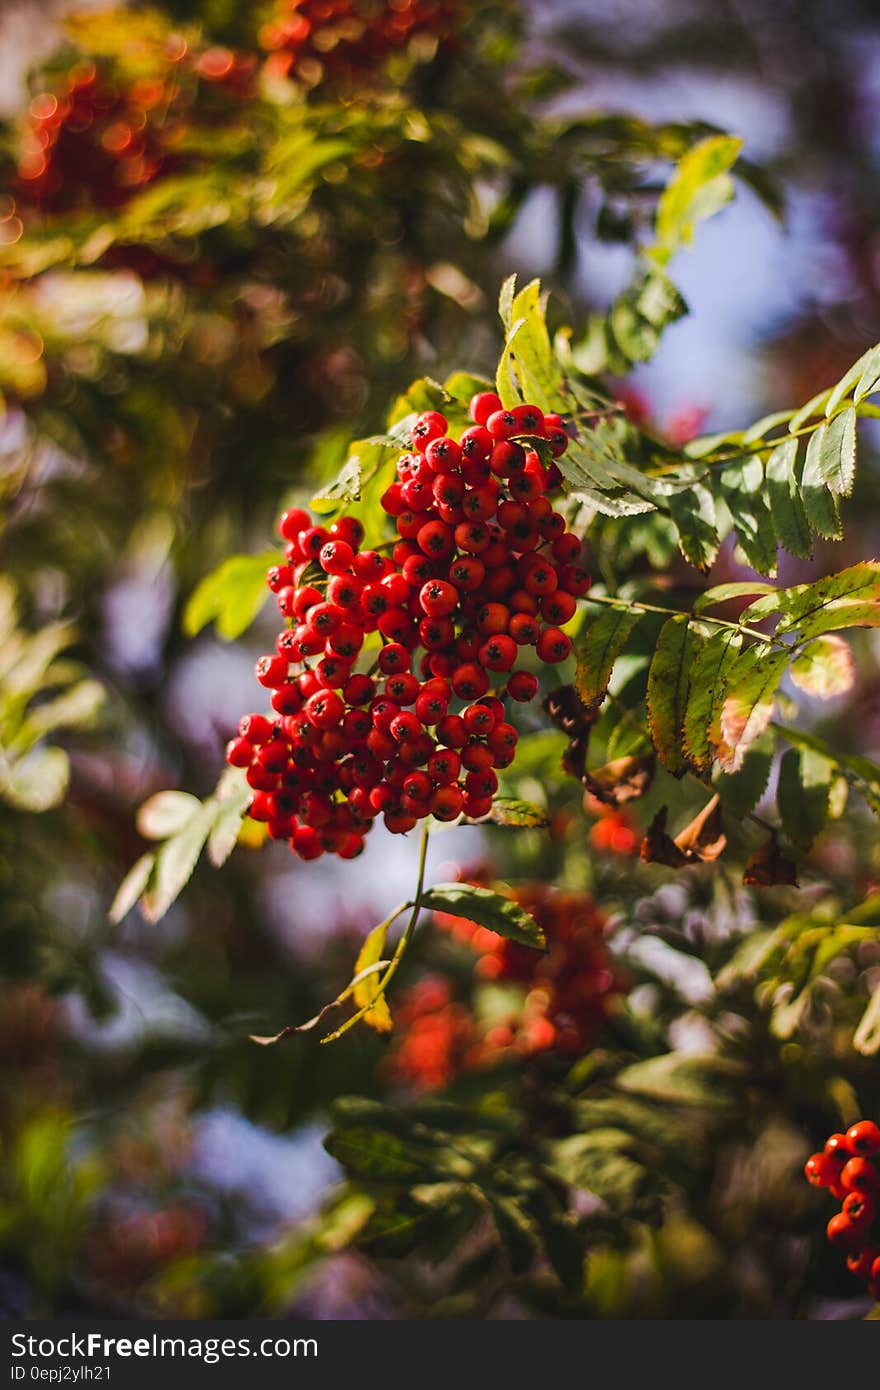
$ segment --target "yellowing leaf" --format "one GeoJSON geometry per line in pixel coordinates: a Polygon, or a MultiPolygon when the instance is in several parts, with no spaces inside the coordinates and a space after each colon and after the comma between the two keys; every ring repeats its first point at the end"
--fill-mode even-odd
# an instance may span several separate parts
{"type": "Polygon", "coordinates": [[[824,699],[846,693],[852,688],[855,678],[855,665],[851,650],[844,639],[834,634],[825,634],[809,643],[791,664],[790,672],[793,683],[807,693],[824,699]]]}

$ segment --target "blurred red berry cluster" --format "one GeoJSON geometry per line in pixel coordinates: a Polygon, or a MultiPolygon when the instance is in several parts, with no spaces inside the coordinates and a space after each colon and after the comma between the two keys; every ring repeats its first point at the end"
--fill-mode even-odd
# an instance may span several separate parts
{"type": "Polygon", "coordinates": [[[849,1128],[846,1134],[835,1133],[829,1137],[822,1152],[814,1154],[806,1161],[805,1174],[811,1184],[828,1189],[834,1197],[842,1202],[842,1210],[830,1219],[827,1228],[827,1238],[847,1255],[847,1264],[852,1273],[867,1282],[870,1296],[880,1300],[880,1230],[877,1223],[878,1205],[880,1201],[880,1128],[872,1120],[861,1120],[849,1128]]]}
{"type": "Polygon", "coordinates": [[[512,1058],[554,1052],[571,1059],[583,1054],[593,1044],[624,982],[606,944],[606,921],[589,895],[533,883],[512,890],[492,885],[527,909],[544,930],[548,948],[545,955],[506,939],[462,917],[436,913],[436,924],[477,953],[474,969],[475,999],[457,1001],[449,978],[435,973],[424,978],[403,995],[396,1010],[397,1036],[389,1067],[396,1080],[421,1091],[442,1088],[461,1075],[512,1058]],[[485,1019],[478,1008],[480,983],[519,986],[523,997],[507,1016],[485,1019]]]}
{"type": "Polygon", "coordinates": [[[171,35],[150,45],[146,60],[138,49],[137,76],[122,63],[85,61],[76,63],[35,96],[30,104],[18,159],[17,194],[24,206],[31,204],[52,215],[76,211],[118,208],[161,176],[184,168],[193,157],[182,154],[189,123],[198,118],[197,108],[202,99],[216,120],[218,93],[236,101],[253,93],[257,57],[220,47],[192,50],[183,37],[171,35]]]}
{"type": "Polygon", "coordinates": [[[273,15],[260,31],[259,43],[270,54],[266,68],[271,76],[292,76],[313,85],[323,80],[367,79],[392,52],[405,47],[418,36],[441,41],[450,37],[459,18],[460,2],[451,0],[279,0],[273,15]]]}

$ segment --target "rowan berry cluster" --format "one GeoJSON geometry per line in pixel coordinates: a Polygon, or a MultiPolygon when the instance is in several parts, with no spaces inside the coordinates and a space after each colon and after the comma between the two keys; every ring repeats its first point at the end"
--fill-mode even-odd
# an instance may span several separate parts
{"type": "Polygon", "coordinates": [[[165,167],[167,158],[156,122],[151,119],[153,83],[136,84],[127,90],[121,90],[91,63],[84,63],[72,69],[60,90],[41,93],[31,103],[28,128],[18,168],[19,188],[24,195],[50,213],[61,213],[83,205],[102,208],[119,207],[141,188],[154,180],[165,167]]]}
{"type": "Polygon", "coordinates": [[[253,55],[239,54],[220,46],[191,52],[182,38],[170,37],[166,45],[155,52],[152,72],[133,80],[109,65],[85,61],[74,66],[52,88],[37,95],[31,103],[18,164],[18,191],[22,199],[51,214],[95,208],[116,209],[161,176],[181,169],[186,162],[182,151],[186,126],[200,81],[205,91],[222,92],[235,99],[251,94],[257,59],[253,55]]]}
{"type": "Polygon", "coordinates": [[[403,994],[395,1010],[398,1037],[389,1064],[394,1078],[418,1090],[441,1089],[459,1076],[513,1059],[553,1052],[569,1058],[581,1055],[592,1045],[623,983],[605,941],[606,923],[593,901],[586,894],[556,890],[535,882],[507,893],[530,912],[544,932],[548,948],[545,955],[509,940],[464,918],[435,913],[436,924],[477,953],[474,981],[518,985],[523,993],[522,1003],[510,1016],[484,1021],[478,1011],[454,997],[451,983],[445,976],[429,975],[403,994]]]}
{"type": "Polygon", "coordinates": [[[846,1252],[848,1269],[866,1282],[872,1298],[880,1299],[880,1223],[876,1220],[880,1201],[880,1127],[871,1120],[861,1120],[849,1128],[846,1134],[832,1134],[826,1142],[823,1151],[812,1155],[805,1164],[805,1175],[811,1184],[829,1189],[832,1195],[842,1202],[842,1208],[827,1224],[827,1237],[836,1247],[846,1252]]]}
{"type": "Polygon", "coordinates": [[[274,16],[260,29],[259,45],[271,55],[266,64],[271,75],[299,77],[312,85],[326,78],[334,80],[369,77],[392,51],[404,48],[417,35],[443,40],[452,32],[458,16],[458,0],[393,0],[389,3],[378,3],[374,0],[279,0],[274,16]]]}
{"type": "Polygon", "coordinates": [[[270,569],[267,581],[288,624],[256,668],[257,679],[270,691],[273,716],[247,715],[226,752],[230,764],[245,768],[254,793],[249,814],[308,860],[328,850],[349,858],[361,851],[364,834],[380,814],[391,832],[406,833],[429,814],[443,821],[487,816],[498,787],[497,772],[511,764],[519,735],[507,717],[506,701],[529,702],[538,690],[538,677],[515,664],[528,647],[545,663],[560,663],[570,654],[571,642],[563,630],[591,581],[577,562],[582,546],[545,494],[562,480],[556,462],[569,442],[561,420],[526,404],[507,412],[493,393],[481,393],[470,402],[474,424],[453,440],[441,413],[419,415],[381,505],[396,523],[398,537],[389,554],[362,548],[363,526],[346,516],[324,529],[300,508],[285,512],[278,523],[286,545],[285,562],[270,569]],[[355,669],[373,633],[382,643],[370,669],[355,669]],[[528,441],[548,452],[544,464],[528,441]]]}

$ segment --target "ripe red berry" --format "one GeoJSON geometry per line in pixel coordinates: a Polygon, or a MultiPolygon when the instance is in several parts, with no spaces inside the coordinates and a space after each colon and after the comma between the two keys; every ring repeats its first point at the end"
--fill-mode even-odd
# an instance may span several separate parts
{"type": "Polygon", "coordinates": [[[842,1212],[859,1231],[864,1231],[872,1224],[876,1211],[876,1203],[872,1195],[866,1192],[856,1190],[848,1193],[843,1202],[842,1212]]]}
{"type": "Polygon", "coordinates": [[[550,627],[542,632],[536,644],[536,651],[541,660],[549,664],[556,664],[565,660],[571,652],[571,639],[558,628],[550,627]]]}
{"type": "Polygon", "coordinates": [[[841,1212],[830,1219],[826,1228],[826,1234],[830,1242],[841,1249],[850,1250],[859,1241],[859,1229],[855,1226],[847,1215],[841,1212]]]}
{"type": "Polygon", "coordinates": [[[537,677],[530,672],[518,671],[512,673],[507,684],[507,692],[516,702],[526,703],[532,700],[536,695],[539,684],[537,677]]]}
{"type": "Polygon", "coordinates": [[[351,569],[354,556],[354,552],[351,546],[345,540],[335,540],[331,539],[324,544],[320,550],[318,557],[321,566],[329,575],[343,575],[351,569]]]}
{"type": "Polygon", "coordinates": [[[477,425],[484,426],[491,415],[502,409],[502,402],[495,392],[486,391],[474,395],[469,402],[468,413],[477,425]]]}
{"type": "Polygon", "coordinates": [[[251,766],[255,752],[254,746],[241,736],[229,741],[226,747],[226,760],[231,766],[242,768],[251,766]]]}
{"type": "Polygon", "coordinates": [[[277,689],[284,684],[287,678],[289,664],[286,657],[275,654],[262,656],[255,665],[255,674],[260,684],[267,688],[277,689]]]}
{"type": "Polygon", "coordinates": [[[848,1160],[841,1170],[832,1158],[830,1163],[834,1178],[839,1181],[840,1186],[847,1192],[858,1190],[875,1193],[880,1187],[880,1175],[874,1165],[868,1159],[861,1157],[855,1157],[848,1160]]]}
{"type": "Polygon", "coordinates": [[[446,617],[454,611],[458,602],[458,592],[453,585],[447,581],[439,580],[430,580],[422,588],[419,593],[419,599],[422,610],[430,617],[446,617]]]}
{"type": "Polygon", "coordinates": [[[849,1149],[853,1154],[865,1157],[880,1153],[880,1129],[872,1120],[861,1120],[849,1128],[846,1135],[846,1141],[849,1149]]]}
{"type": "Polygon", "coordinates": [[[294,541],[312,525],[311,518],[307,512],[297,507],[283,512],[278,523],[278,530],[283,539],[290,541],[294,541]]]}

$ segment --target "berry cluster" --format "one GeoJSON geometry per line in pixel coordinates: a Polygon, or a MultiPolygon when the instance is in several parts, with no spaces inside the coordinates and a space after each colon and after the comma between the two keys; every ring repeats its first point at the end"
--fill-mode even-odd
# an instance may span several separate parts
{"type": "Polygon", "coordinates": [[[286,547],[285,563],[272,568],[266,579],[288,624],[255,669],[259,682],[270,691],[274,717],[248,714],[227,749],[228,762],[245,769],[254,794],[249,814],[306,860],[327,851],[351,858],[361,850],[365,833],[380,814],[391,832],[406,833],[429,814],[443,821],[487,816],[498,786],[497,772],[513,762],[518,733],[507,717],[506,700],[529,702],[538,690],[538,678],[515,663],[530,646],[544,663],[559,663],[568,656],[572,643],[562,630],[591,581],[577,563],[582,545],[545,494],[562,479],[555,461],[544,464],[526,439],[558,458],[569,441],[560,419],[526,405],[507,412],[493,393],[481,393],[470,402],[473,424],[454,441],[443,416],[433,410],[416,418],[409,448],[397,460],[397,479],[382,496],[382,507],[395,520],[399,538],[388,555],[362,547],[363,527],[348,516],[323,529],[301,508],[283,513],[279,525],[286,547]],[[383,643],[369,671],[354,669],[371,633],[383,643]]]}
{"type": "Polygon", "coordinates": [[[147,80],[122,90],[91,63],[82,63],[70,71],[64,90],[44,92],[34,98],[29,110],[29,123],[18,167],[19,188],[23,195],[50,213],[62,213],[80,206],[117,208],[167,168],[168,159],[154,113],[165,97],[163,84],[147,80]]]}
{"type": "Polygon", "coordinates": [[[605,942],[605,922],[592,900],[584,894],[557,890],[535,882],[509,894],[535,917],[545,933],[548,949],[544,956],[460,917],[436,913],[435,922],[477,953],[474,981],[515,985],[523,991],[522,1005],[509,1016],[487,1022],[472,1008],[454,998],[451,984],[444,976],[428,975],[403,995],[395,1011],[398,1034],[390,1065],[394,1078],[421,1091],[447,1086],[455,1077],[515,1058],[552,1052],[570,1058],[582,1055],[593,1043],[623,983],[605,942]]]}
{"type": "Polygon", "coordinates": [[[415,36],[428,36],[442,41],[452,33],[457,17],[457,0],[393,0],[389,3],[377,3],[373,0],[279,0],[275,13],[259,32],[260,46],[271,54],[266,64],[270,75],[298,77],[313,86],[321,80],[362,79],[372,74],[390,53],[407,46],[415,36]]]}
{"type": "Polygon", "coordinates": [[[251,95],[257,58],[219,47],[190,51],[183,39],[173,37],[153,54],[152,71],[133,80],[112,66],[85,61],[74,66],[54,88],[38,94],[31,103],[18,164],[18,191],[23,200],[51,214],[94,208],[116,209],[158,178],[183,167],[182,144],[196,93],[213,93],[206,117],[215,118],[217,102],[251,95]]]}
{"type": "Polygon", "coordinates": [[[811,1184],[829,1189],[833,1196],[842,1202],[841,1211],[830,1219],[827,1228],[828,1239],[847,1254],[847,1265],[853,1274],[867,1282],[870,1295],[880,1300],[880,1224],[876,1221],[880,1202],[880,1128],[871,1120],[861,1120],[849,1128],[845,1135],[837,1133],[830,1136],[822,1152],[811,1155],[805,1166],[805,1174],[811,1184]]]}

